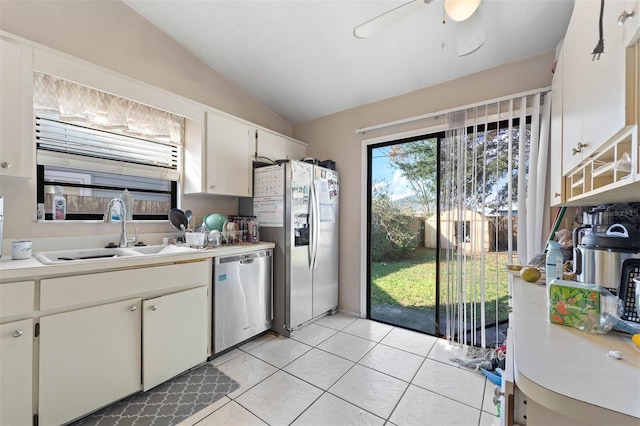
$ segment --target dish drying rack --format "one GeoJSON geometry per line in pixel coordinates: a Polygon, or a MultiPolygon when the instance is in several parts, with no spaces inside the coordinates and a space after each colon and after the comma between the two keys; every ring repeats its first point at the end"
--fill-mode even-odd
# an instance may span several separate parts
{"type": "Polygon", "coordinates": [[[221,231],[220,233],[222,237],[221,240],[221,245],[230,245],[242,243],[247,241],[247,230],[236,230],[234,231],[221,231]]]}

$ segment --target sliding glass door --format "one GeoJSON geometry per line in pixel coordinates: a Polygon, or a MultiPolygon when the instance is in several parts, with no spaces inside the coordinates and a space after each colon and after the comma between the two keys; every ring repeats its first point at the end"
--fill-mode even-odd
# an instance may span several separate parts
{"type": "Polygon", "coordinates": [[[471,114],[447,118],[448,131],[368,146],[368,315],[371,319],[434,335],[444,336],[462,343],[481,346],[496,346],[505,340],[508,317],[508,274],[504,264],[514,262],[517,255],[518,224],[523,225],[523,214],[518,215],[518,194],[525,188],[529,177],[528,173],[532,127],[528,116],[515,117],[511,104],[508,117],[503,120],[500,106],[471,114]]]}
{"type": "Polygon", "coordinates": [[[369,196],[368,263],[369,317],[375,320],[434,335],[438,335],[438,303],[439,299],[437,249],[438,161],[438,134],[386,144],[370,146],[368,150],[369,174],[369,196]]]}

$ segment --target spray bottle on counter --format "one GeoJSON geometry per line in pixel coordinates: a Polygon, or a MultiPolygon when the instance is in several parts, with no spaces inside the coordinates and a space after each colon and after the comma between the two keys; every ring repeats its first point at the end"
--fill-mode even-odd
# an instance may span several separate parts
{"type": "Polygon", "coordinates": [[[546,256],[546,277],[545,281],[547,286],[555,279],[563,279],[563,256],[561,250],[561,246],[558,242],[554,241],[549,241],[549,249],[546,256]]]}
{"type": "Polygon", "coordinates": [[[52,216],[53,220],[65,220],[66,216],[66,200],[63,194],[63,188],[60,186],[55,186],[55,195],[53,199],[53,203],[52,216]]]}
{"type": "Polygon", "coordinates": [[[257,243],[260,241],[259,236],[259,224],[257,218],[254,216],[252,216],[249,222],[248,226],[249,242],[253,243],[257,243]]]}

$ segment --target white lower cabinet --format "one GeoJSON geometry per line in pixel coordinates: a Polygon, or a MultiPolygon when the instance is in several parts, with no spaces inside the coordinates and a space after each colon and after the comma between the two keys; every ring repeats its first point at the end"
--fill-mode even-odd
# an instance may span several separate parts
{"type": "Polygon", "coordinates": [[[140,390],[141,386],[141,341],[140,337],[141,323],[141,298],[136,298],[123,301],[40,317],[39,407],[39,425],[57,425],[70,421],[140,390]]]}
{"type": "Polygon", "coordinates": [[[142,301],[143,319],[143,387],[145,391],[190,368],[206,361],[208,348],[208,310],[210,303],[207,285],[189,290],[142,301]]]}
{"type": "Polygon", "coordinates": [[[0,325],[0,425],[27,425],[32,423],[32,408],[33,346],[33,322],[31,318],[0,325]]]}

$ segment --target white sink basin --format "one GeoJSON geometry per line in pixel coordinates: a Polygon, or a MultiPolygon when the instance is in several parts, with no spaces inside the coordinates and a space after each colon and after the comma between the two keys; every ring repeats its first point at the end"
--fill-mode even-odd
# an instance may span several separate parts
{"type": "Polygon", "coordinates": [[[42,263],[47,264],[55,264],[82,261],[91,261],[112,259],[124,257],[137,256],[143,255],[129,248],[99,248],[97,249],[83,249],[65,250],[41,252],[38,252],[33,256],[42,263]]]}
{"type": "Polygon", "coordinates": [[[187,247],[168,245],[157,245],[153,246],[145,246],[122,248],[107,248],[85,249],[64,250],[40,252],[34,254],[35,258],[44,264],[58,264],[94,261],[103,261],[117,259],[126,257],[145,256],[164,255],[191,252],[195,252],[198,250],[187,247]]]}
{"type": "Polygon", "coordinates": [[[152,245],[150,246],[144,246],[130,247],[129,250],[133,250],[140,254],[145,255],[159,255],[176,254],[192,252],[198,252],[199,250],[192,248],[184,246],[170,245],[152,245]]]}

